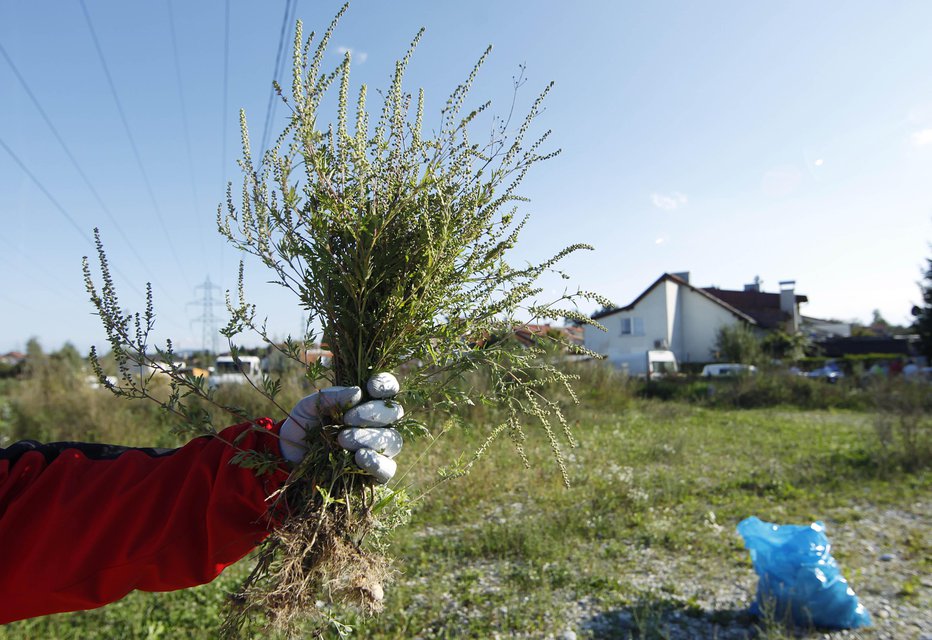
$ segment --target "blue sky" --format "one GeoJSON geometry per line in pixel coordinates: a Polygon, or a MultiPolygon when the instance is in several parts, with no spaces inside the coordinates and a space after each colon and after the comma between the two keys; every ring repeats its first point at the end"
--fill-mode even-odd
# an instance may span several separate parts
{"type": "MultiPolygon", "coordinates": [[[[491,2],[458,3],[356,0],[340,25],[327,58],[335,66],[346,48],[354,50],[353,85],[385,86],[394,62],[421,25],[428,29],[408,74],[408,90],[424,87],[433,113],[489,43],[496,47],[472,94],[476,104],[489,97],[497,114],[507,113],[518,64],[527,64],[527,81],[517,99],[525,107],[550,79],[556,83],[538,126],[553,129],[553,145],[564,152],[531,174],[523,186],[532,219],[515,258],[541,260],[571,242],[591,242],[597,250],[566,261],[572,285],[595,290],[625,305],[664,271],[690,271],[694,285],[739,288],[759,275],[766,290],[775,291],[780,280],[795,279],[807,315],[864,320],[877,308],[892,322],[907,322],[932,235],[932,41],[923,32],[932,17],[932,4],[924,2],[491,2]]],[[[83,0],[95,37],[80,2],[0,2],[0,207],[0,352],[21,348],[34,335],[50,350],[69,340],[83,350],[105,340],[85,294],[80,267],[93,227],[100,226],[124,305],[139,310],[144,282],[153,281],[159,334],[187,348],[201,345],[197,285],[206,279],[233,288],[238,256],[217,234],[213,220],[227,179],[238,183],[238,109],[246,108],[255,145],[261,140],[286,2],[83,0]],[[81,170],[77,169],[45,120],[47,116],[81,170]],[[229,57],[224,56],[226,6],[229,10],[229,57]]],[[[268,284],[261,268],[249,268],[246,289],[277,335],[298,331],[302,313],[290,296],[268,284]]],[[[308,30],[325,28],[341,2],[298,0],[296,14],[308,30]]],[[[277,106],[274,130],[280,130],[284,110],[277,106]]],[[[548,290],[566,285],[552,278],[548,290]]]]}

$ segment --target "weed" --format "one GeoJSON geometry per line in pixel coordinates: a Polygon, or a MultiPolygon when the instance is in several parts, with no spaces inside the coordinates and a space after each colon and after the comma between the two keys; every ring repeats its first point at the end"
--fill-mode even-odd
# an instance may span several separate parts
{"type": "Polygon", "coordinates": [[[897,595],[903,598],[914,598],[916,597],[921,586],[921,578],[917,573],[908,577],[901,585],[897,595]]]}
{"type": "MultiPolygon", "coordinates": [[[[395,67],[371,131],[367,86],[361,85],[351,118],[350,52],[334,70],[322,69],[333,32],[347,8],[345,4],[319,39],[304,38],[302,23],[296,24],[290,96],[273,84],[292,115],[274,145],[260,157],[253,157],[246,114],[241,110],[243,187],[235,202],[231,185],[216,218],[219,232],[236,248],[260,261],[307,315],[308,325],[322,328],[281,344],[271,339],[255,306],[246,301],[242,261],[237,295],[226,296],[231,320],[223,330],[235,359],[239,335],[251,331],[285,357],[301,363],[308,347],[320,337],[332,354],[330,362],[307,365],[308,382],[363,387],[374,372],[405,370],[406,419],[394,426],[406,436],[441,436],[418,417],[428,408],[453,414],[460,405],[496,404],[499,418],[470,456],[456,458],[421,496],[443,482],[465,475],[501,435],[509,438],[523,466],[532,466],[526,453],[528,425],[538,427],[565,485],[570,485],[564,451],[577,443],[559,401],[547,394],[554,386],[575,403],[571,376],[552,364],[550,356],[567,351],[597,356],[557,335],[541,335],[528,347],[515,338],[528,321],[570,320],[599,326],[575,308],[579,301],[611,302],[586,291],[567,292],[544,301],[538,279],[574,252],[593,248],[575,243],[538,264],[512,266],[512,252],[528,219],[518,214],[519,187],[532,166],[558,155],[559,150],[546,151],[550,131],[535,135],[532,128],[553,85],[549,82],[532,102],[520,124],[494,119],[488,141],[476,143],[475,128],[491,102],[469,108],[470,89],[492,49],[488,47],[447,100],[435,129],[425,122],[423,89],[414,98],[404,87],[406,69],[425,30],[420,29],[395,67]],[[338,115],[329,127],[322,122],[321,103],[335,91],[338,115]],[[461,387],[465,374],[478,371],[485,377],[485,394],[461,387]]],[[[248,577],[225,629],[234,632],[249,615],[262,616],[287,630],[301,614],[341,630],[329,611],[316,605],[321,598],[375,612],[381,599],[384,562],[369,540],[379,524],[372,478],[362,475],[337,443],[338,416],[308,431],[307,455],[293,470],[280,495],[299,507],[265,540],[255,572],[248,577]]],[[[133,314],[121,308],[100,236],[95,229],[100,285],[84,259],[85,283],[119,369],[119,384],[108,382],[95,349],[90,358],[101,383],[119,396],[154,400],[192,434],[213,433],[213,415],[202,406],[210,403],[243,421],[256,419],[249,406],[236,405],[177,370],[170,341],[152,355],[148,339],[156,318],[150,284],[144,312],[133,314]],[[133,365],[152,364],[169,380],[167,391],[131,373],[133,365]]],[[[495,554],[527,553],[522,535],[496,530],[479,547],[495,554]]],[[[264,396],[280,416],[288,413],[279,380],[251,384],[256,395],[264,396]]],[[[262,471],[279,464],[273,456],[240,450],[236,463],[262,471]]],[[[515,92],[525,83],[516,77],[515,92]]]]}
{"type": "MultiPolygon", "coordinates": [[[[588,391],[570,417],[580,420],[577,460],[567,462],[575,483],[568,492],[556,477],[537,468],[529,472],[504,448],[491,449],[468,477],[439,486],[406,526],[394,531],[392,548],[399,571],[378,618],[350,615],[343,621],[356,627],[356,637],[378,640],[419,637],[452,638],[541,637],[565,627],[575,604],[585,597],[606,629],[599,638],[664,637],[674,623],[671,612],[697,613],[707,585],[743,580],[750,590],[754,574],[747,554],[733,535],[734,524],[751,513],[771,520],[804,521],[811,515],[833,522],[870,518],[890,508],[915,511],[929,496],[929,473],[892,465],[882,474],[861,461],[879,449],[872,412],[730,409],[678,405],[675,411],[661,410],[661,404],[631,399],[622,411],[605,407],[608,390],[588,391]],[[666,459],[645,455],[658,449],[675,434],[683,454],[666,459]],[[671,593],[644,592],[645,577],[655,585],[669,585],[671,593]],[[631,606],[637,606],[638,630],[634,632],[631,606]]],[[[229,593],[250,572],[254,557],[232,566],[213,584],[176,593],[137,593],[101,609],[14,623],[0,629],[0,640],[30,637],[76,639],[171,637],[213,638],[229,593]]],[[[4,401],[19,408],[8,416],[7,429],[27,436],[52,410],[74,415],[96,401],[102,426],[94,433],[120,441],[120,424],[141,445],[165,430],[160,417],[145,404],[122,402],[105,394],[80,396],[66,384],[50,386],[43,403],[31,404],[40,392],[38,382],[24,377],[3,387],[4,401]]],[[[785,640],[809,630],[788,628],[777,612],[753,623],[741,615],[744,597],[727,596],[703,607],[710,623],[732,626],[722,637],[738,635],[785,640]]],[[[909,576],[930,574],[929,534],[917,526],[893,540],[903,569],[893,587],[908,603],[924,605],[924,588],[909,576]]],[[[435,478],[436,463],[474,449],[485,437],[478,425],[454,431],[431,447],[427,439],[410,443],[411,455],[427,461],[411,470],[412,482],[427,483],[435,478]]],[[[43,433],[52,439],[74,431],[69,423],[49,422],[43,433]]],[[[526,453],[533,459],[549,455],[547,443],[530,441],[526,453]]],[[[855,560],[856,549],[847,546],[836,554],[843,567],[855,560]]],[[[865,579],[853,568],[849,580],[857,588],[865,579]]],[[[251,626],[243,634],[260,638],[261,627],[251,626]]]]}
{"type": "Polygon", "coordinates": [[[877,383],[873,389],[873,397],[877,412],[874,423],[877,437],[881,445],[881,454],[878,461],[883,467],[896,466],[911,470],[925,468],[932,464],[932,398],[927,385],[921,382],[897,379],[877,383]]]}

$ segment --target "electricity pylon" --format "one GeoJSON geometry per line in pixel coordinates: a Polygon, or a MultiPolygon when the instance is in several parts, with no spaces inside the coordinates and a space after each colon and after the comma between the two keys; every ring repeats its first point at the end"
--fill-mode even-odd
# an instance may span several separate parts
{"type": "Polygon", "coordinates": [[[205,281],[195,287],[195,294],[199,291],[203,292],[199,299],[188,303],[188,306],[197,305],[201,306],[201,315],[191,321],[191,324],[200,323],[202,327],[202,349],[207,352],[208,338],[211,346],[210,353],[218,354],[219,325],[220,317],[214,313],[214,308],[219,305],[224,307],[224,303],[214,298],[213,291],[222,292],[221,287],[213,284],[208,275],[205,281]]]}

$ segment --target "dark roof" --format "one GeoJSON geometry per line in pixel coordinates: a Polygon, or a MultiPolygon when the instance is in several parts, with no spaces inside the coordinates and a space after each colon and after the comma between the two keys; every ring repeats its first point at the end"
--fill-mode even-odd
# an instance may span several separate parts
{"type": "MultiPolygon", "coordinates": [[[[780,309],[780,294],[755,291],[722,290],[715,287],[707,287],[703,290],[751,317],[761,326],[768,329],[779,327],[790,318],[789,314],[780,309]]],[[[796,303],[808,302],[808,298],[803,295],[795,295],[796,303]]]]}
{"type": "Polygon", "coordinates": [[[596,313],[591,318],[598,319],[617,313],[631,310],[656,287],[668,280],[687,288],[729,311],[740,319],[751,324],[758,324],[757,320],[752,316],[735,307],[726,301],[711,294],[705,289],[694,287],[680,277],[667,273],[665,273],[652,284],[630,304],[624,307],[601,311],[596,313]]]}
{"type": "Polygon", "coordinates": [[[817,343],[826,357],[841,357],[845,355],[870,354],[891,354],[914,355],[918,338],[914,336],[905,336],[901,338],[887,337],[860,337],[832,338],[817,343]]]}

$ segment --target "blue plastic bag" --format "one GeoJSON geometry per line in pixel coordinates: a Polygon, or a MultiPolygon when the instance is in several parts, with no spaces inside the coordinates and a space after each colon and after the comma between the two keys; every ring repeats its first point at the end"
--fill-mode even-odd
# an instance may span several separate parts
{"type": "Polygon", "coordinates": [[[776,620],[792,620],[796,625],[839,629],[871,626],[871,618],[843,576],[830,552],[831,547],[822,522],[816,522],[808,526],[798,525],[778,525],[762,521],[752,516],[739,523],[737,529],[750,553],[752,562],[759,579],[756,597],[751,609],[751,614],[758,615],[766,608],[770,608],[776,620]]]}

